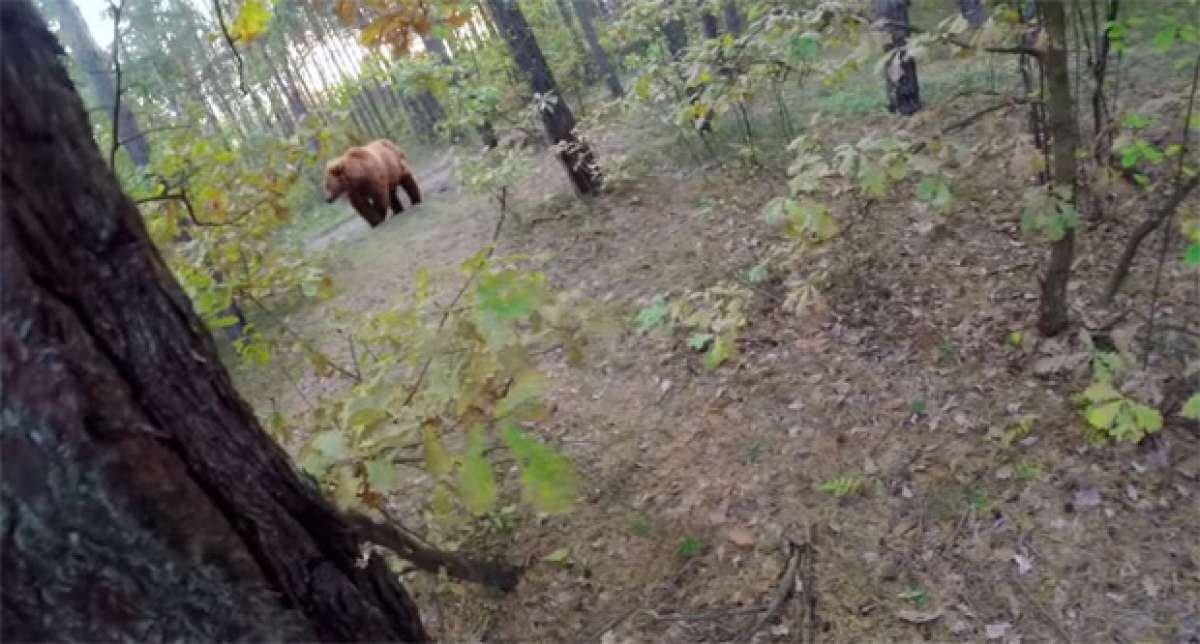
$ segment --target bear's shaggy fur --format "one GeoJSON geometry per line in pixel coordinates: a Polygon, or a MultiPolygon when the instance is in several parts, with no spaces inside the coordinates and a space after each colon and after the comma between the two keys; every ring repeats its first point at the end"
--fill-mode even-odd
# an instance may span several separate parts
{"type": "Polygon", "coordinates": [[[403,206],[395,189],[402,187],[414,205],[421,203],[420,192],[403,151],[393,142],[379,138],[364,146],[351,148],[340,157],[329,162],[326,168],[324,186],[326,200],[331,203],[343,194],[347,194],[352,205],[360,216],[372,227],[378,226],[386,218],[389,205],[394,213],[403,212],[403,206]]]}

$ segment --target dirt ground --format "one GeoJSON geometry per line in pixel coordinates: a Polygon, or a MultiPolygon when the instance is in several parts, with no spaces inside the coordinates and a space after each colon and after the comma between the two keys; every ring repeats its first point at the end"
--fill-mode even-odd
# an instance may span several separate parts
{"type": "MultiPolygon", "coordinates": [[[[544,366],[553,374],[553,419],[538,430],[575,460],[583,481],[579,505],[570,515],[522,520],[506,545],[504,557],[528,566],[519,590],[509,594],[416,576],[411,581],[432,632],[445,641],[739,641],[769,609],[785,569],[795,564],[803,587],[753,639],[757,641],[971,641],[1200,641],[1200,432],[1171,416],[1162,434],[1138,447],[1089,445],[1072,398],[1089,383],[1085,341],[1094,334],[1130,344],[1143,330],[1152,261],[1140,263],[1121,300],[1109,310],[1096,306],[1100,278],[1075,283],[1076,325],[1060,338],[1038,341],[1033,328],[1044,245],[1021,236],[1015,204],[1024,186],[1006,173],[990,172],[966,181],[952,214],[944,218],[903,197],[876,203],[838,202],[843,234],[811,256],[803,269],[828,276],[821,301],[798,316],[783,312],[771,290],[760,296],[731,363],[709,373],[679,335],[625,333],[618,342],[597,347],[585,367],[573,370],[551,353],[544,366]],[[838,477],[861,481],[861,492],[839,498],[816,487],[838,477]],[[1029,338],[1020,348],[1007,340],[1015,330],[1029,338]],[[565,547],[564,561],[546,562],[546,555],[565,547]]],[[[595,137],[599,159],[626,159],[633,177],[588,204],[575,203],[554,160],[530,153],[538,171],[517,192],[517,220],[502,233],[499,252],[550,252],[547,271],[555,283],[635,311],[656,293],[679,295],[751,266],[762,246],[778,237],[757,215],[763,202],[786,191],[780,173],[678,162],[683,153],[668,137],[640,147],[629,142],[654,135],[624,121],[595,137]]],[[[427,203],[371,232],[355,218],[310,246],[331,251],[342,293],[325,307],[373,311],[396,299],[422,265],[450,284],[461,261],[487,243],[494,225],[494,208],[454,188],[446,156],[420,175],[427,203]]],[[[1196,359],[1196,339],[1186,331],[1200,316],[1187,274],[1167,275],[1169,315],[1180,332],[1162,327],[1160,361],[1196,359]]],[[[1106,275],[1134,219],[1113,217],[1088,229],[1075,271],[1081,275],[1106,275]]],[[[307,378],[282,404],[291,406],[344,385],[307,378]]],[[[850,140],[888,116],[851,119],[821,136],[850,140]]],[[[1002,136],[1023,126],[1016,112],[966,136],[1002,136]]],[[[328,325],[317,308],[299,314],[299,324],[328,325]]],[[[957,102],[947,117],[969,113],[984,103],[957,102]]],[[[1169,382],[1159,384],[1159,399],[1174,396],[1169,382]]]]}

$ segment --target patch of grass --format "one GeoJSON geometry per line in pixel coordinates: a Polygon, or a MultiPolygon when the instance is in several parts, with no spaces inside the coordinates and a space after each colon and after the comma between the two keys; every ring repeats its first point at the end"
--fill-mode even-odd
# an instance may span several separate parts
{"type": "Polygon", "coordinates": [[[698,537],[689,535],[683,539],[678,548],[677,552],[680,557],[684,559],[688,559],[696,556],[700,554],[703,548],[703,543],[698,537]]]}
{"type": "Polygon", "coordinates": [[[638,516],[631,521],[629,528],[631,534],[640,538],[650,538],[652,531],[652,527],[646,518],[638,516]]]}
{"type": "Polygon", "coordinates": [[[930,593],[926,590],[914,587],[910,587],[898,594],[899,598],[909,601],[918,607],[923,607],[929,604],[932,597],[930,593]]]}

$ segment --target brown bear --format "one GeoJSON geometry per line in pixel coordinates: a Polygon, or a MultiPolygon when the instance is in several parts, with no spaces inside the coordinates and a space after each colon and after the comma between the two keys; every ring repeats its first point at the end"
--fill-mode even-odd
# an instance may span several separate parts
{"type": "Polygon", "coordinates": [[[373,228],[384,222],[389,207],[397,214],[404,210],[396,189],[402,187],[414,205],[421,203],[420,192],[403,151],[393,142],[380,139],[370,142],[366,146],[350,148],[340,157],[327,163],[325,175],[324,189],[327,202],[332,203],[343,194],[347,194],[352,205],[360,216],[373,228]]]}

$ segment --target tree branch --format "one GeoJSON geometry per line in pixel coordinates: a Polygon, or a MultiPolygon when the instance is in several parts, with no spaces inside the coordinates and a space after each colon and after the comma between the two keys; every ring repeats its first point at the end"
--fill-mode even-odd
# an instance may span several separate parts
{"type": "Polygon", "coordinates": [[[240,88],[243,95],[249,94],[245,79],[244,68],[244,62],[236,46],[233,38],[229,31],[224,18],[223,10],[221,6],[221,0],[213,0],[213,4],[217,20],[226,41],[236,61],[240,88]]]}
{"type": "Polygon", "coordinates": [[[919,34],[932,35],[942,42],[964,49],[978,50],[990,53],[1028,55],[1040,60],[1042,56],[1042,52],[1036,49],[1027,47],[980,47],[958,39],[950,34],[936,33],[904,23],[883,19],[881,19],[872,24],[883,27],[900,29],[904,29],[913,34],[919,34]]]}
{"type": "MultiPolygon", "coordinates": [[[[507,209],[507,201],[508,187],[503,185],[499,196],[500,204],[500,214],[490,242],[492,246],[486,255],[485,259],[490,259],[495,250],[495,244],[498,239],[504,223],[507,209]]],[[[437,326],[438,332],[444,327],[455,306],[475,279],[477,273],[472,273],[461,287],[445,310],[437,326]]],[[[424,379],[433,360],[432,356],[425,360],[414,382],[401,406],[407,406],[411,403],[424,379]]]]}
{"type": "Polygon", "coordinates": [[[1104,296],[1104,302],[1111,302],[1127,276],[1140,245],[1146,237],[1172,216],[1176,210],[1190,192],[1200,185],[1200,174],[1196,174],[1186,182],[1181,182],[1184,171],[1184,163],[1189,147],[1190,122],[1194,111],[1197,92],[1200,87],[1200,55],[1194,66],[1188,105],[1184,118],[1181,146],[1175,176],[1176,187],[1164,204],[1134,230],[1113,273],[1104,296]]]}
{"type": "Polygon", "coordinates": [[[452,578],[478,583],[505,591],[514,590],[520,580],[522,568],[499,561],[474,560],[455,553],[439,550],[425,543],[389,516],[388,522],[378,522],[362,514],[352,513],[346,515],[346,520],[366,540],[392,551],[421,570],[435,574],[443,570],[452,578]]]}

